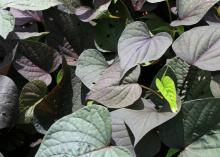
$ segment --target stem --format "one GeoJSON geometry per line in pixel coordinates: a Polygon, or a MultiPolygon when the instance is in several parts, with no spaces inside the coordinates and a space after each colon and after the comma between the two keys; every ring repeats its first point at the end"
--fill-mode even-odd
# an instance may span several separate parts
{"type": "Polygon", "coordinates": [[[150,88],[143,85],[140,85],[142,88],[151,92],[157,96],[161,99],[162,99],[164,98],[155,91],[150,88]]]}
{"type": "Polygon", "coordinates": [[[169,0],[165,0],[166,2],[169,14],[170,23],[172,20],[172,18],[171,7],[169,3],[169,0]]]}

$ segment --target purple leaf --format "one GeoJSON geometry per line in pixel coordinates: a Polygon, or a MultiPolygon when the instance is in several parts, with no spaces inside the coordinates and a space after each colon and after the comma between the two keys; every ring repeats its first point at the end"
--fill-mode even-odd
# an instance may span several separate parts
{"type": "Polygon", "coordinates": [[[184,60],[188,63],[197,67],[204,70],[213,71],[220,70],[220,61],[219,63],[220,57],[220,50],[219,52],[220,46],[220,25],[215,25],[217,26],[203,26],[194,28],[182,34],[172,45],[173,49],[177,56],[184,60]]]}
{"type": "Polygon", "coordinates": [[[136,83],[139,77],[140,73],[140,67],[135,68],[127,77],[125,77],[121,84],[121,77],[122,71],[119,63],[117,63],[112,65],[107,69],[103,72],[102,76],[99,81],[97,81],[96,85],[92,88],[90,93],[88,97],[89,100],[93,100],[106,106],[110,108],[120,108],[132,105],[132,104],[140,98],[142,91],[141,87],[136,83]]]}
{"type": "Polygon", "coordinates": [[[38,11],[22,11],[12,8],[10,8],[11,15],[12,14],[15,18],[15,24],[18,25],[23,25],[27,23],[35,21],[37,22],[41,22],[43,21],[43,17],[42,12],[38,11]]]}
{"type": "Polygon", "coordinates": [[[149,61],[151,61],[159,59],[167,50],[171,45],[172,43],[172,38],[169,34],[164,32],[153,35],[150,32],[147,26],[144,22],[137,21],[132,23],[127,25],[127,26],[123,32],[119,40],[118,47],[118,52],[120,59],[120,64],[123,71],[123,75],[129,70],[139,64],[149,61]]]}

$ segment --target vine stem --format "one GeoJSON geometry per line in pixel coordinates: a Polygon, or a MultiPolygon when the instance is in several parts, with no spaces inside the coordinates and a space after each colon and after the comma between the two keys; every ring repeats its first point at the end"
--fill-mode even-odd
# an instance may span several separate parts
{"type": "Polygon", "coordinates": [[[157,96],[161,99],[163,99],[163,97],[155,91],[150,88],[143,85],[140,85],[142,88],[151,92],[157,96]]]}
{"type": "Polygon", "coordinates": [[[171,21],[172,23],[172,16],[171,11],[171,7],[169,3],[169,0],[165,0],[166,2],[169,14],[170,23],[171,21]]]}

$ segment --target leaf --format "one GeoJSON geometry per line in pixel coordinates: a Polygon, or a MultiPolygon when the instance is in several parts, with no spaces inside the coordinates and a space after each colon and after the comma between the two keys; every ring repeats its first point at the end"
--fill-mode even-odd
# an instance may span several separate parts
{"type": "Polygon", "coordinates": [[[11,126],[15,121],[18,115],[18,102],[17,104],[18,98],[18,93],[17,88],[15,84],[11,79],[6,76],[0,75],[0,112],[0,129],[3,129],[11,126]]]}
{"type": "Polygon", "coordinates": [[[176,20],[171,23],[171,26],[190,25],[192,25],[197,23],[201,20],[211,7],[215,5],[220,0],[210,0],[206,1],[196,0],[178,0],[176,1],[177,7],[177,11],[179,16],[179,20],[176,20]]]}
{"type": "Polygon", "coordinates": [[[61,62],[61,57],[56,50],[44,44],[39,42],[35,42],[26,40],[21,42],[18,49],[19,54],[17,54],[14,64],[15,69],[28,80],[30,81],[35,80],[41,80],[45,82],[48,86],[51,82],[52,77],[51,79],[50,73],[55,71],[59,66],[61,62]]]}
{"type": "Polygon", "coordinates": [[[11,8],[10,9],[10,13],[14,16],[15,20],[15,25],[24,25],[30,22],[34,22],[35,21],[40,22],[44,21],[43,20],[42,12],[38,11],[22,11],[17,9],[11,8]]]}
{"type": "Polygon", "coordinates": [[[220,43],[220,31],[219,26],[200,26],[202,27],[197,27],[190,30],[184,33],[174,42],[172,46],[174,51],[178,57],[179,57],[188,63],[197,67],[204,70],[213,71],[220,70],[220,62],[219,64],[220,55],[219,51],[218,51],[220,43]]]}
{"type": "Polygon", "coordinates": [[[0,54],[3,56],[1,56],[3,59],[1,63],[0,64],[0,75],[7,75],[10,69],[11,65],[11,64],[13,61],[17,51],[18,44],[14,45],[13,42],[5,40],[4,41],[0,41],[0,54]]]}
{"type": "Polygon", "coordinates": [[[118,117],[124,120],[125,122],[131,130],[135,138],[134,146],[135,145],[137,145],[140,140],[150,131],[160,125],[167,121],[177,115],[175,114],[177,113],[167,112],[159,112],[155,109],[155,105],[151,102],[148,100],[142,98],[140,104],[143,105],[144,105],[144,109],[140,110],[125,109],[125,108],[114,111],[111,113],[116,117],[118,117]]]}
{"type": "Polygon", "coordinates": [[[167,33],[161,32],[163,33],[156,34],[155,36],[151,35],[146,24],[143,22],[137,21],[132,23],[127,25],[127,26],[123,32],[119,40],[118,47],[118,52],[120,60],[120,64],[124,74],[129,70],[137,65],[142,63],[159,59],[166,51],[170,46],[172,44],[172,40],[171,36],[167,33]]]}
{"type": "Polygon", "coordinates": [[[24,86],[21,92],[19,99],[19,105],[20,111],[23,115],[22,116],[23,120],[25,123],[29,123],[32,122],[33,118],[33,112],[36,105],[44,98],[47,93],[47,87],[45,83],[41,81],[37,80],[36,80],[28,83],[24,86]]]}
{"type": "Polygon", "coordinates": [[[133,147],[132,142],[127,129],[125,123],[122,119],[116,118],[115,119],[114,114],[111,119],[112,121],[112,138],[116,145],[118,145],[122,146],[126,148],[131,152],[134,157],[136,156],[134,149],[134,145],[133,147]]]}
{"type": "Polygon", "coordinates": [[[1,8],[10,8],[8,7],[14,8],[20,10],[45,10],[49,8],[57,5],[62,4],[60,0],[37,0],[33,1],[29,0],[2,0],[1,4],[1,8]]]}
{"type": "Polygon", "coordinates": [[[25,78],[30,81],[36,80],[40,80],[45,82],[48,86],[51,83],[52,79],[51,75],[49,73],[42,69],[37,66],[26,57],[21,55],[17,54],[14,63],[13,62],[14,67],[17,71],[19,73],[25,78]]]}
{"type": "Polygon", "coordinates": [[[103,55],[98,51],[95,49],[88,49],[84,51],[80,56],[77,63],[76,74],[86,86],[90,89],[94,86],[94,85],[100,78],[102,74],[108,67],[109,66],[103,55]]]}
{"type": "Polygon", "coordinates": [[[165,1],[163,0],[132,0],[132,3],[134,7],[134,10],[137,11],[141,10],[141,9],[143,6],[145,2],[155,3],[165,1]]]}
{"type": "Polygon", "coordinates": [[[219,122],[220,116],[219,117],[220,104],[219,106],[220,99],[218,98],[207,98],[205,99],[201,99],[189,101],[184,103],[183,106],[183,112],[184,118],[183,122],[184,126],[184,137],[185,145],[188,145],[195,141],[216,126],[219,122]]]}
{"type": "Polygon", "coordinates": [[[96,46],[100,51],[105,52],[117,52],[117,46],[119,38],[121,34],[125,27],[126,21],[122,19],[100,19],[96,26],[95,27],[95,40],[96,46]]]}
{"type": "Polygon", "coordinates": [[[210,88],[212,93],[214,97],[220,97],[220,75],[219,71],[215,72],[214,72],[212,76],[213,76],[213,77],[210,83],[210,88]]]}
{"type": "Polygon", "coordinates": [[[170,148],[166,156],[167,157],[171,157],[180,151],[181,150],[177,149],[170,148]]]}
{"type": "Polygon", "coordinates": [[[184,61],[178,58],[172,58],[167,64],[167,66],[171,67],[173,69],[177,79],[177,83],[176,88],[177,88],[177,92],[181,97],[183,101],[187,101],[196,99],[203,98],[212,97],[212,96],[209,85],[211,80],[211,73],[207,71],[202,70],[191,66],[184,61]]]}
{"type": "Polygon", "coordinates": [[[8,35],[12,30],[13,32],[15,21],[14,17],[11,15],[9,11],[0,9],[0,36],[1,36],[5,39],[6,39],[8,35]]]}
{"type": "Polygon", "coordinates": [[[110,115],[107,109],[101,106],[95,105],[87,106],[80,110],[57,121],[49,130],[44,138],[42,143],[36,155],[36,157],[56,156],[60,156],[77,157],[89,156],[93,157],[97,156],[130,157],[131,157],[130,152],[126,149],[122,147],[118,146],[108,146],[110,142],[111,134],[111,124],[110,115]]]}
{"type": "Polygon", "coordinates": [[[172,111],[172,112],[177,113],[178,109],[177,102],[177,97],[175,84],[173,80],[168,76],[163,76],[161,80],[157,78],[156,81],[156,85],[160,92],[168,102],[172,111]]]}
{"type": "Polygon", "coordinates": [[[105,13],[108,17],[109,16],[108,7],[110,6],[111,2],[111,0],[94,0],[93,3],[93,8],[91,8],[87,6],[81,6],[76,8],[74,13],[79,17],[79,19],[85,22],[87,22],[91,21],[95,19],[99,19],[100,17],[105,16],[105,13]]]}
{"type": "Polygon", "coordinates": [[[220,144],[219,146],[220,135],[219,124],[216,128],[216,129],[210,131],[210,132],[203,136],[199,139],[188,146],[185,149],[179,156],[180,157],[208,157],[206,156],[218,157],[220,152],[220,144]]]}
{"type": "Polygon", "coordinates": [[[220,9],[213,8],[209,10],[205,16],[204,19],[209,25],[218,25],[220,22],[220,16],[218,14],[218,10],[220,9]]]}
{"type": "Polygon", "coordinates": [[[121,83],[121,77],[122,71],[118,62],[114,64],[109,67],[109,68],[104,71],[99,81],[97,81],[96,85],[92,88],[87,99],[89,100],[93,100],[101,104],[110,108],[120,108],[132,105],[132,104],[140,98],[142,91],[141,87],[136,83],[138,80],[140,73],[140,67],[138,67],[132,71],[131,72],[121,83]]]}
{"type": "Polygon", "coordinates": [[[74,68],[67,65],[65,61],[63,61],[63,76],[61,82],[54,87],[39,103],[35,108],[34,113],[38,127],[39,127],[39,125],[46,130],[58,119],[64,116],[72,113],[83,107],[81,99],[82,94],[81,96],[82,89],[80,80],[75,76],[75,70],[74,68]]]}
{"type": "Polygon", "coordinates": [[[47,41],[49,46],[56,48],[60,54],[64,55],[67,61],[68,65],[76,65],[77,60],[79,55],[85,50],[90,48],[94,48],[94,30],[93,28],[90,24],[82,22],[74,15],[70,15],[62,12],[54,8],[49,9],[43,12],[45,21],[46,27],[50,33],[47,37],[47,41]],[[65,25],[62,24],[65,23],[65,25]]]}

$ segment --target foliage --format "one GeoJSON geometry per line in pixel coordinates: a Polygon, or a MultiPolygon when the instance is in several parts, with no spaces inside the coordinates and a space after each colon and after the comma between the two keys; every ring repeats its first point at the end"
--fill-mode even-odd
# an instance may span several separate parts
{"type": "Polygon", "coordinates": [[[0,0],[0,7],[0,156],[27,156],[46,157],[51,156],[64,157],[83,157],[87,156],[96,157],[190,157],[219,157],[220,151],[220,61],[220,0],[92,0],[0,0]]]}

